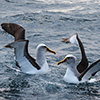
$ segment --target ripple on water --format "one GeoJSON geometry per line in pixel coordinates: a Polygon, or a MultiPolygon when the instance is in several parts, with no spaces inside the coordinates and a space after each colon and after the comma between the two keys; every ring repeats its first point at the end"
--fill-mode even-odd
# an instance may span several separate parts
{"type": "Polygon", "coordinates": [[[47,92],[51,94],[54,94],[59,92],[60,91],[60,87],[58,85],[54,84],[47,84],[45,87],[47,92]]]}
{"type": "Polygon", "coordinates": [[[72,21],[83,22],[92,21],[96,21],[96,19],[90,19],[92,20],[88,19],[84,19],[78,18],[73,18],[61,17],[60,20],[67,21],[72,21]]]}
{"type": "MultiPolygon", "coordinates": [[[[88,0],[66,0],[68,1],[62,0],[13,0],[0,0],[1,5],[0,8],[1,8],[0,15],[0,22],[2,23],[7,22],[16,23],[21,25],[25,28],[26,32],[26,39],[30,40],[29,45],[29,51],[33,56],[35,59],[35,50],[36,46],[40,43],[45,43],[49,47],[57,52],[57,55],[47,54],[46,55],[51,71],[48,74],[44,75],[26,75],[22,73],[17,73],[14,71],[7,68],[6,65],[16,67],[14,60],[13,50],[1,48],[6,44],[11,42],[15,40],[13,38],[12,36],[8,34],[0,28],[0,55],[1,53],[0,62],[0,99],[5,100],[60,100],[86,100],[91,100],[100,99],[100,81],[94,83],[72,84],[67,83],[63,81],[63,77],[65,73],[67,68],[66,64],[63,64],[59,66],[56,65],[57,62],[61,60],[65,57],[65,55],[69,53],[74,55],[78,58],[77,61],[81,60],[80,49],[75,45],[69,44],[65,44],[61,42],[61,38],[66,38],[72,35],[77,32],[83,43],[86,51],[87,56],[89,59],[89,63],[93,63],[96,59],[99,59],[100,54],[99,56],[100,47],[99,42],[100,42],[99,38],[100,36],[99,32],[100,20],[99,21],[100,13],[99,15],[100,9],[99,8],[100,1],[96,0],[94,1],[88,0]]],[[[99,74],[96,75],[99,76],[99,74]]]]}

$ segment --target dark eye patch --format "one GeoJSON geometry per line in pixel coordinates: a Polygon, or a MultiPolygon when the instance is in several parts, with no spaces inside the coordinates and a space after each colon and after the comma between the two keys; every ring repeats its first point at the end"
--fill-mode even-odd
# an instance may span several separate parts
{"type": "Polygon", "coordinates": [[[46,48],[46,46],[42,46],[42,48],[46,48]]]}
{"type": "Polygon", "coordinates": [[[70,59],[72,57],[67,57],[67,59],[70,59]]]}

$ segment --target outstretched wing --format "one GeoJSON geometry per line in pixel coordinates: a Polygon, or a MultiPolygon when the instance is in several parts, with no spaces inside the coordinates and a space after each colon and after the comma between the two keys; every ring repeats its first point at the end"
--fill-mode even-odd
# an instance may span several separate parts
{"type": "MultiPolygon", "coordinates": [[[[25,29],[19,25],[14,23],[2,23],[1,25],[2,29],[3,29],[14,37],[15,41],[23,39],[24,41],[25,39],[25,29]]],[[[20,69],[20,67],[16,61],[16,67],[17,65],[20,69]]],[[[16,55],[15,51],[16,52],[14,49],[15,56],[16,55]]]]}
{"type": "Polygon", "coordinates": [[[16,41],[9,44],[4,47],[14,48],[17,50],[15,51],[16,53],[15,52],[16,61],[21,68],[23,72],[27,72],[31,71],[35,69],[38,69],[39,71],[40,67],[36,62],[35,59],[30,56],[28,52],[28,45],[29,41],[27,40],[18,40],[20,41],[16,41]]]}
{"type": "Polygon", "coordinates": [[[1,25],[2,29],[3,29],[10,34],[15,37],[15,42],[16,40],[25,39],[25,29],[19,25],[14,23],[2,23],[1,25]]]}
{"type": "Polygon", "coordinates": [[[70,37],[65,39],[64,37],[62,41],[62,42],[76,44],[78,44],[80,48],[81,52],[82,58],[80,62],[77,66],[77,69],[79,73],[82,73],[88,66],[88,60],[86,56],[84,47],[80,39],[79,38],[77,33],[75,34],[74,35],[70,37]]]}
{"type": "Polygon", "coordinates": [[[78,36],[78,35],[77,33],[77,38],[81,52],[82,58],[80,62],[77,66],[77,70],[81,73],[85,71],[87,69],[88,65],[88,59],[87,59],[84,47],[81,41],[78,36]]]}
{"type": "Polygon", "coordinates": [[[83,80],[87,81],[88,80],[93,76],[99,71],[100,71],[100,58],[99,60],[95,62],[91,65],[78,77],[79,81],[83,80]]]}

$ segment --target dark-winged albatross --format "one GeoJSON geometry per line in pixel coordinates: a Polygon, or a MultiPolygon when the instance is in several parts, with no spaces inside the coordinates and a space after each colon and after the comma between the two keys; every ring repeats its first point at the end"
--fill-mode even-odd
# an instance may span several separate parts
{"type": "Polygon", "coordinates": [[[25,40],[25,29],[19,25],[14,23],[4,23],[0,25],[2,26],[2,28],[7,32],[13,36],[14,36],[15,40],[15,42],[13,42],[5,46],[5,47],[14,48],[15,48],[15,53],[16,63],[17,61],[16,65],[21,68],[22,72],[29,74],[44,74],[48,72],[49,70],[48,64],[46,60],[45,54],[47,51],[52,53],[56,54],[56,52],[50,49],[44,44],[39,44],[37,48],[36,59],[36,60],[29,55],[28,50],[28,45],[29,41],[27,40],[25,40]]]}
{"type": "Polygon", "coordinates": [[[62,41],[62,42],[69,43],[76,44],[80,47],[82,58],[80,62],[77,66],[78,67],[76,67],[79,73],[82,73],[88,66],[88,60],[86,56],[84,47],[80,39],[79,38],[77,33],[75,34],[74,35],[70,37],[65,39],[64,37],[62,41]]]}
{"type": "Polygon", "coordinates": [[[100,72],[100,59],[95,62],[92,64],[81,73],[80,74],[76,67],[75,63],[76,57],[70,54],[66,56],[63,60],[58,62],[57,65],[58,65],[65,62],[67,63],[67,69],[63,79],[64,79],[65,82],[74,83],[79,83],[88,81],[91,82],[95,81],[97,79],[92,79],[91,77],[95,75],[99,70],[100,72]]]}

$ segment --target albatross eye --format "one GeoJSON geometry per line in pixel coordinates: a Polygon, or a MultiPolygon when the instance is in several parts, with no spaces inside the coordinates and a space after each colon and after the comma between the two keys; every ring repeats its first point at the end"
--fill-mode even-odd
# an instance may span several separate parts
{"type": "Polygon", "coordinates": [[[70,60],[72,58],[70,57],[66,58],[70,60]]]}
{"type": "Polygon", "coordinates": [[[45,46],[41,47],[44,49],[47,47],[45,46]]]}

